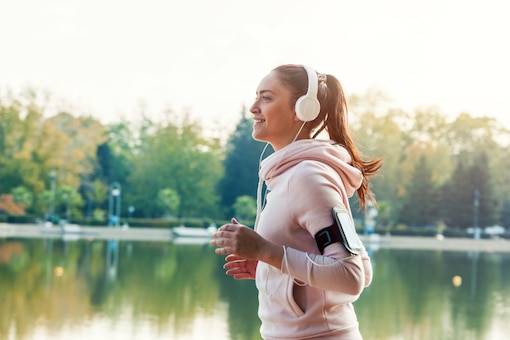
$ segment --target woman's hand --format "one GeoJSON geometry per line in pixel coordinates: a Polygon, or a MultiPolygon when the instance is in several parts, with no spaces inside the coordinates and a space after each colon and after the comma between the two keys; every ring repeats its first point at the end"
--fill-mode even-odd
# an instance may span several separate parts
{"type": "Polygon", "coordinates": [[[237,280],[250,279],[255,279],[256,269],[258,262],[257,260],[247,259],[233,254],[229,254],[225,259],[227,263],[222,267],[227,270],[225,274],[233,276],[233,278],[237,280]]]}
{"type": "Polygon", "coordinates": [[[261,250],[264,246],[265,240],[253,230],[246,226],[239,224],[236,219],[232,219],[232,223],[221,226],[216,233],[213,234],[213,239],[210,244],[219,248],[215,249],[216,254],[235,254],[248,259],[257,259],[261,250]]]}
{"type": "Polygon", "coordinates": [[[268,241],[262,237],[252,229],[240,224],[233,218],[232,223],[221,226],[216,233],[213,234],[213,239],[210,243],[217,248],[215,250],[216,254],[228,255],[229,254],[236,255],[240,258],[247,260],[258,260],[263,261],[276,267],[280,268],[283,255],[283,248],[268,241]]]}

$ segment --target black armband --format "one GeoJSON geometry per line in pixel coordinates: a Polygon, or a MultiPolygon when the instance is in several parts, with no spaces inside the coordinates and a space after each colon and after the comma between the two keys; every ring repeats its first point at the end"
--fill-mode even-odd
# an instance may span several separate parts
{"type": "Polygon", "coordinates": [[[359,237],[356,232],[354,224],[348,212],[344,209],[334,207],[332,208],[333,224],[319,231],[314,237],[321,254],[323,254],[325,247],[336,242],[341,242],[347,250],[353,255],[358,255],[362,253],[363,249],[363,245],[359,237]]]}
{"type": "Polygon", "coordinates": [[[331,244],[338,242],[342,242],[342,236],[336,222],[328,227],[322,229],[317,233],[315,234],[315,238],[316,242],[321,254],[323,254],[325,248],[331,244]]]}

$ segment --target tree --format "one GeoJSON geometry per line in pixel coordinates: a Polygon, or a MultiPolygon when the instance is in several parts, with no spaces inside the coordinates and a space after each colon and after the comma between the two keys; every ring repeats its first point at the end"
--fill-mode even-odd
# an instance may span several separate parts
{"type": "Polygon", "coordinates": [[[166,215],[172,215],[178,212],[180,204],[180,198],[178,194],[175,190],[168,188],[162,189],[158,192],[158,203],[164,210],[166,215]]]}
{"type": "Polygon", "coordinates": [[[42,213],[44,204],[37,203],[41,193],[45,191],[50,181],[50,173],[54,170],[58,170],[60,182],[77,188],[80,183],[80,179],[87,176],[91,171],[96,161],[95,156],[96,146],[104,141],[104,129],[98,121],[89,117],[76,117],[70,113],[62,111],[51,117],[48,106],[52,106],[52,112],[56,106],[51,105],[51,95],[38,91],[28,89],[17,95],[10,94],[0,102],[0,172],[0,192],[10,192],[14,187],[23,186],[28,190],[36,200],[33,205],[35,214],[42,213]]]}
{"type": "MultiPolygon", "coordinates": [[[[389,224],[394,224],[398,216],[401,204],[399,200],[405,190],[405,186],[407,182],[407,175],[412,170],[407,161],[407,149],[409,142],[402,127],[405,126],[408,120],[408,114],[402,111],[395,110],[391,110],[382,115],[376,115],[375,113],[367,111],[356,115],[356,120],[351,123],[351,129],[353,137],[359,148],[364,153],[366,158],[383,157],[383,166],[379,175],[371,179],[372,188],[378,202],[384,203],[387,208],[386,215],[389,219],[389,224]]],[[[362,218],[363,211],[353,208],[353,212],[358,218],[362,218]]]]}
{"type": "Polygon", "coordinates": [[[136,152],[137,144],[135,136],[130,126],[127,122],[108,125],[106,130],[108,138],[104,143],[98,146],[96,151],[98,167],[92,177],[100,179],[107,184],[117,182],[124,186],[132,170],[134,153],[136,152]]]}
{"type": "Polygon", "coordinates": [[[506,200],[505,202],[504,200],[502,211],[501,209],[500,224],[506,228],[510,228],[510,201],[506,200]]]}
{"type": "Polygon", "coordinates": [[[15,203],[22,204],[26,210],[30,209],[32,206],[34,198],[32,193],[26,188],[22,186],[18,186],[11,191],[11,194],[13,198],[15,203]]]}
{"type": "Polygon", "coordinates": [[[0,110],[0,179],[0,193],[6,193],[18,186],[25,186],[30,190],[43,188],[43,183],[39,177],[40,172],[33,159],[32,151],[38,147],[34,140],[34,136],[39,132],[39,128],[42,117],[42,111],[39,107],[35,105],[36,95],[33,91],[25,91],[23,94],[17,97],[11,94],[1,101],[0,110]]]}
{"type": "Polygon", "coordinates": [[[490,164],[486,154],[483,152],[476,156],[474,164],[470,167],[468,175],[473,192],[477,191],[479,193],[478,202],[479,205],[477,209],[478,221],[480,227],[487,227],[495,224],[497,220],[496,215],[496,201],[493,196],[493,190],[490,182],[489,165],[490,164]]]}
{"type": "Polygon", "coordinates": [[[0,195],[0,213],[5,213],[13,215],[24,215],[25,213],[24,207],[20,204],[15,202],[12,196],[13,195],[1,194],[0,195]]]}
{"type": "Polygon", "coordinates": [[[53,203],[54,205],[54,200],[53,193],[49,190],[45,190],[38,194],[37,201],[37,209],[44,214],[44,219],[47,220],[54,218],[51,215],[51,208],[53,203]]]}
{"type": "MultiPolygon", "coordinates": [[[[485,177],[485,175],[481,175],[475,165],[469,166],[467,161],[468,155],[459,157],[457,166],[452,176],[451,180],[444,185],[441,191],[441,197],[440,204],[444,221],[447,226],[466,229],[474,226],[474,216],[475,212],[474,207],[477,196],[480,199],[486,195],[489,197],[490,193],[485,186],[485,179],[475,178],[480,175],[485,177]]],[[[485,207],[483,210],[486,211],[485,207]]]]}
{"type": "Polygon", "coordinates": [[[472,187],[469,182],[469,178],[467,166],[463,161],[459,160],[450,180],[444,184],[441,190],[441,200],[440,198],[441,215],[445,223],[448,227],[463,228],[467,228],[472,226],[473,218],[473,207],[474,192],[472,187]]]}
{"type": "Polygon", "coordinates": [[[58,202],[66,217],[67,221],[71,221],[72,216],[81,217],[81,213],[76,209],[84,205],[84,203],[81,196],[76,188],[68,185],[65,185],[57,190],[56,197],[58,202]]]}
{"type": "Polygon", "coordinates": [[[438,220],[438,213],[436,207],[436,190],[433,182],[431,166],[423,154],[415,167],[411,181],[409,183],[407,192],[404,196],[405,203],[400,214],[400,222],[414,226],[422,227],[432,225],[438,220]]]}
{"type": "Polygon", "coordinates": [[[160,209],[155,203],[155,199],[162,188],[168,188],[176,191],[180,199],[178,216],[216,216],[218,212],[218,200],[215,189],[218,181],[222,174],[220,146],[218,141],[214,139],[205,139],[200,125],[185,116],[180,120],[173,115],[167,122],[155,124],[146,119],[140,129],[140,143],[138,151],[133,161],[136,166],[129,178],[131,195],[130,201],[140,216],[154,217],[159,215],[160,209]]]}
{"type": "Polygon", "coordinates": [[[226,155],[223,162],[225,173],[218,186],[218,191],[221,198],[221,204],[225,211],[225,217],[231,216],[234,212],[233,205],[238,197],[245,196],[256,197],[258,179],[259,161],[264,144],[254,140],[251,135],[252,131],[252,121],[248,115],[244,107],[242,111],[242,116],[227,144],[226,149],[226,155]]]}
{"type": "Polygon", "coordinates": [[[244,224],[253,224],[257,213],[256,201],[253,197],[245,195],[246,196],[239,196],[233,206],[235,212],[235,216],[244,224]]]}
{"type": "Polygon", "coordinates": [[[97,162],[97,158],[96,154],[98,146],[104,143],[107,139],[105,128],[96,120],[90,117],[76,117],[67,112],[61,112],[56,115],[48,119],[46,123],[57,128],[59,132],[65,136],[65,142],[61,146],[59,153],[60,158],[54,160],[54,168],[58,169],[60,180],[64,183],[77,188],[80,184],[80,178],[87,177],[92,173],[97,162]]]}

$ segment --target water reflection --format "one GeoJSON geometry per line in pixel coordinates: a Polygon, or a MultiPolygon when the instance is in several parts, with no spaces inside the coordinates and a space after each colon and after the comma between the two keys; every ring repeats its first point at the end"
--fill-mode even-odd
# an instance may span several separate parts
{"type": "MultiPolygon", "coordinates": [[[[169,242],[131,242],[82,240],[70,241],[55,239],[0,239],[0,339],[159,339],[180,339],[237,340],[260,339],[257,312],[257,296],[253,281],[235,281],[225,275],[221,268],[223,261],[207,244],[177,244],[169,242]]],[[[373,249],[374,281],[355,305],[363,334],[368,339],[503,339],[510,315],[510,253],[423,251],[373,249]],[[461,278],[461,284],[453,285],[453,277],[461,278]]]]}
{"type": "Polygon", "coordinates": [[[106,276],[108,281],[112,281],[116,280],[118,263],[119,254],[118,245],[119,241],[114,240],[107,241],[106,260],[106,276]]]}
{"type": "Polygon", "coordinates": [[[501,308],[501,299],[507,306],[510,301],[509,277],[510,257],[508,253],[453,252],[394,250],[383,249],[375,254],[376,270],[373,283],[356,304],[363,335],[370,339],[506,339],[506,329],[498,328],[497,324],[510,317],[510,310],[501,308]],[[451,281],[456,275],[463,279],[459,286],[455,286],[451,281]]]}

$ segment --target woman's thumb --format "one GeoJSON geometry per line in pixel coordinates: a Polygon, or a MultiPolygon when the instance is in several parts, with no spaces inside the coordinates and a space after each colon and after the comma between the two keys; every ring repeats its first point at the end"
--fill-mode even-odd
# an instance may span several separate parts
{"type": "Polygon", "coordinates": [[[236,218],[232,218],[231,220],[232,224],[239,224],[239,223],[236,218]]]}

